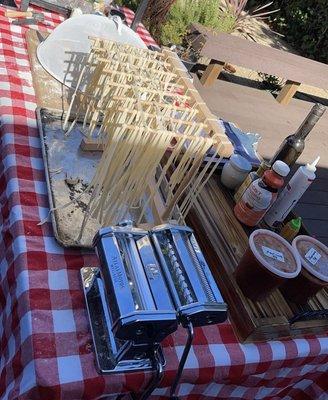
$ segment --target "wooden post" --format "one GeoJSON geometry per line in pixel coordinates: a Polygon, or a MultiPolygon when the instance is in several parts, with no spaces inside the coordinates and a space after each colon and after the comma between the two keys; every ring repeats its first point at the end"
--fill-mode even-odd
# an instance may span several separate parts
{"type": "Polygon", "coordinates": [[[281,90],[279,94],[276,99],[279,103],[285,105],[289,104],[289,103],[298,90],[301,84],[293,81],[287,80],[286,84],[285,85],[281,90]]]}
{"type": "Polygon", "coordinates": [[[137,29],[143,18],[145,13],[148,6],[149,0],[142,0],[139,5],[134,18],[131,24],[131,29],[135,31],[137,31],[137,29]]]}
{"type": "Polygon", "coordinates": [[[226,62],[217,61],[212,59],[210,63],[207,67],[205,71],[204,71],[200,80],[203,86],[208,87],[212,85],[217,79],[219,75],[222,71],[224,67],[225,63],[226,62]]]}

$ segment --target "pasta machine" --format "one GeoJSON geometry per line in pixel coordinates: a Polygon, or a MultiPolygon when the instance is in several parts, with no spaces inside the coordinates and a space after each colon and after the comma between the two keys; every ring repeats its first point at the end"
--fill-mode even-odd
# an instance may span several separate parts
{"type": "Polygon", "coordinates": [[[227,307],[223,300],[191,229],[187,227],[171,224],[159,226],[149,231],[133,227],[131,223],[124,223],[119,226],[104,228],[99,231],[94,240],[94,246],[100,263],[100,267],[86,267],[81,270],[82,279],[93,339],[97,364],[100,373],[115,373],[139,371],[152,371],[156,372],[151,383],[142,398],[146,399],[160,382],[165,364],[161,343],[167,336],[177,330],[179,324],[188,329],[188,339],[171,392],[172,399],[192,343],[193,328],[223,322],[227,316],[227,307]]]}

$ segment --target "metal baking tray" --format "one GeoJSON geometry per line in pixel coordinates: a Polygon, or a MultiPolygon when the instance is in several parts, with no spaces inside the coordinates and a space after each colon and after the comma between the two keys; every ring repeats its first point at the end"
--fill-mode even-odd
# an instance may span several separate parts
{"type": "MultiPolygon", "coordinates": [[[[37,108],[36,112],[44,162],[47,187],[48,191],[50,208],[54,210],[50,214],[55,237],[60,244],[65,247],[80,247],[91,248],[93,239],[95,235],[101,227],[98,221],[90,216],[82,237],[78,237],[90,196],[86,190],[91,182],[102,154],[98,151],[91,151],[85,152],[80,149],[80,144],[83,137],[81,124],[77,123],[71,133],[66,137],[62,125],[64,116],[62,111],[43,108],[37,108]],[[79,199],[73,202],[75,198],[79,199]]],[[[156,224],[156,222],[150,205],[146,211],[143,223],[156,224]]],[[[127,218],[135,221],[139,219],[140,209],[135,209],[127,218]]],[[[174,213],[174,218],[179,220],[180,216],[177,208],[174,213]]]]}

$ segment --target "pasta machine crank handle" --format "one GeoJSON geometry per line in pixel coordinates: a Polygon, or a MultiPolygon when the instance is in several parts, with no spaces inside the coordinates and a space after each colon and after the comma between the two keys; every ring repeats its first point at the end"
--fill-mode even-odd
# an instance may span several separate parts
{"type": "Polygon", "coordinates": [[[147,400],[151,396],[153,391],[158,387],[163,377],[164,371],[164,367],[159,355],[158,351],[158,347],[154,349],[154,359],[153,359],[156,370],[152,379],[148,387],[142,394],[140,397],[134,394],[131,394],[131,396],[132,400],[147,400]]]}
{"type": "Polygon", "coordinates": [[[191,349],[192,344],[194,336],[194,331],[193,324],[189,321],[187,326],[188,338],[181,358],[176,376],[170,390],[170,399],[173,400],[179,400],[178,396],[174,396],[181,377],[187,358],[191,349]]]}

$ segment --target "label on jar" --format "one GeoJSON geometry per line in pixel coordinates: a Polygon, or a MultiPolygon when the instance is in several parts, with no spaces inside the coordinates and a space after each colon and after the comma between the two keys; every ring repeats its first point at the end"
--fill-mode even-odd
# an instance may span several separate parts
{"type": "Polygon", "coordinates": [[[271,258],[281,262],[285,262],[284,256],[283,253],[280,252],[276,250],[269,248],[265,246],[262,246],[262,250],[264,254],[265,255],[271,258]]]}
{"type": "Polygon", "coordinates": [[[270,205],[272,200],[272,193],[259,186],[259,180],[257,180],[251,184],[251,185],[246,191],[242,197],[242,201],[251,209],[256,212],[259,211],[263,211],[267,209],[270,205]]]}
{"type": "Polygon", "coordinates": [[[320,258],[321,258],[321,254],[317,252],[314,248],[310,248],[310,250],[305,254],[305,258],[313,265],[316,265],[320,258]]]}

